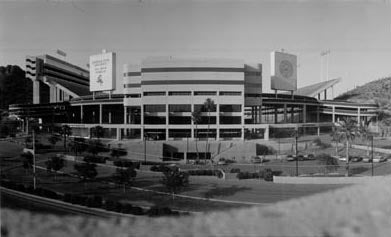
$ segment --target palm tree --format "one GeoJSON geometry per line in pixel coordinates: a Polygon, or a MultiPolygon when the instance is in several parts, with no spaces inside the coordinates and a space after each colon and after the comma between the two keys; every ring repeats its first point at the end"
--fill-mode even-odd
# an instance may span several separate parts
{"type": "Polygon", "coordinates": [[[67,137],[69,137],[72,133],[72,132],[71,128],[67,125],[63,125],[61,128],[60,134],[62,134],[64,138],[64,149],[66,149],[66,143],[67,137]]]}
{"type": "Polygon", "coordinates": [[[369,156],[369,139],[371,135],[371,132],[369,130],[369,122],[363,122],[365,121],[361,122],[359,128],[358,127],[360,137],[362,141],[365,141],[367,148],[367,156],[369,156]]]}
{"type": "Polygon", "coordinates": [[[195,125],[196,125],[196,129],[197,133],[195,136],[196,145],[197,161],[198,162],[199,162],[199,158],[198,145],[198,141],[197,143],[198,137],[198,131],[197,126],[201,119],[201,111],[199,110],[195,110],[197,111],[192,112],[192,119],[195,125]]]}
{"type": "Polygon", "coordinates": [[[205,160],[207,159],[208,145],[209,136],[210,124],[210,114],[211,110],[214,110],[216,106],[214,102],[211,98],[207,98],[203,105],[203,107],[207,110],[208,114],[208,121],[207,138],[206,143],[205,156],[205,160]]]}
{"type": "Polygon", "coordinates": [[[357,123],[354,119],[346,118],[348,119],[342,119],[342,121],[338,122],[337,123],[337,131],[340,137],[347,142],[346,143],[346,151],[347,167],[346,165],[347,172],[347,176],[349,176],[349,148],[355,137],[359,135],[359,130],[358,128],[357,123]]]}
{"type": "Polygon", "coordinates": [[[338,155],[338,149],[339,143],[341,139],[341,137],[339,133],[337,128],[334,125],[333,130],[331,135],[332,137],[332,142],[333,140],[336,144],[335,145],[335,149],[336,155],[338,158],[339,153],[338,155]]]}
{"type": "Polygon", "coordinates": [[[387,135],[387,131],[390,126],[391,128],[391,104],[388,99],[377,99],[375,102],[378,107],[377,112],[376,123],[377,121],[378,131],[380,135],[381,133],[381,136],[387,135]]]}
{"type": "Polygon", "coordinates": [[[102,136],[103,138],[104,134],[104,130],[102,126],[97,125],[97,126],[94,127],[94,135],[98,140],[99,141],[102,136]]]}

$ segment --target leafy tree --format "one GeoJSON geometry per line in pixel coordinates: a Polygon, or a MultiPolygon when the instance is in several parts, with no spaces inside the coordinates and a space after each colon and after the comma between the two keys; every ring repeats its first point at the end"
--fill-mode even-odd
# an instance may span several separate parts
{"type": "Polygon", "coordinates": [[[61,128],[60,133],[63,137],[64,141],[64,149],[66,149],[66,145],[67,137],[69,137],[72,133],[72,132],[71,128],[67,125],[63,125],[61,128]]]}
{"type": "Polygon", "coordinates": [[[90,163],[76,163],[74,166],[74,168],[82,178],[82,181],[86,181],[88,179],[94,179],[97,175],[96,164],[90,163]]]}
{"type": "Polygon", "coordinates": [[[79,154],[87,150],[88,146],[85,139],[83,138],[74,138],[72,142],[70,144],[70,148],[75,154],[76,157],[78,153],[80,153],[79,154]]]}
{"type": "Polygon", "coordinates": [[[33,164],[33,154],[30,152],[23,152],[21,155],[22,160],[23,164],[23,168],[25,169],[27,175],[28,170],[32,168],[33,164]]]}
{"type": "Polygon", "coordinates": [[[175,167],[173,168],[167,169],[163,171],[164,177],[163,175],[162,182],[166,187],[172,194],[172,198],[174,199],[174,194],[179,190],[184,187],[188,186],[189,182],[189,174],[184,172],[179,171],[179,169],[175,167]]]}
{"type": "MultiPolygon", "coordinates": [[[[198,124],[201,120],[201,111],[199,110],[195,110],[197,111],[192,112],[192,119],[196,127],[196,129],[197,133],[198,133],[198,129],[197,128],[198,124]]],[[[199,158],[198,143],[198,134],[196,134],[195,133],[196,148],[197,158],[197,162],[199,162],[199,158]]]]}
{"type": "Polygon", "coordinates": [[[137,174],[136,170],[134,169],[136,168],[135,165],[132,166],[125,169],[121,168],[117,168],[116,171],[116,172],[113,176],[114,180],[119,183],[122,184],[123,184],[123,190],[125,193],[125,185],[133,182],[137,174]]]}
{"type": "Polygon", "coordinates": [[[337,170],[339,166],[338,160],[332,157],[328,154],[323,154],[325,153],[317,155],[316,159],[318,160],[319,164],[324,165],[327,171],[332,172],[337,170]]]}
{"type": "Polygon", "coordinates": [[[103,150],[103,146],[105,146],[98,140],[91,140],[88,145],[87,150],[87,152],[91,153],[94,157],[100,152],[103,150]]]}
{"type": "Polygon", "coordinates": [[[347,119],[343,119],[339,122],[337,122],[337,131],[342,140],[345,140],[346,144],[346,157],[347,161],[346,162],[347,176],[349,176],[349,161],[350,163],[349,154],[349,149],[351,144],[355,138],[355,137],[359,135],[359,132],[356,121],[350,118],[345,118],[347,119]]]}
{"type": "Polygon", "coordinates": [[[204,109],[208,112],[208,120],[207,137],[205,153],[205,159],[207,158],[208,146],[209,135],[210,127],[210,114],[211,110],[215,110],[216,106],[214,102],[211,98],[207,98],[203,105],[204,109]]]}
{"type": "Polygon", "coordinates": [[[49,137],[48,140],[54,147],[55,145],[60,139],[60,138],[55,135],[53,135],[49,137]]]}
{"type": "Polygon", "coordinates": [[[369,122],[365,123],[366,122],[362,121],[358,129],[361,140],[365,142],[366,143],[367,151],[367,156],[369,156],[369,142],[371,137],[371,133],[368,126],[369,126],[369,122]]]}
{"type": "Polygon", "coordinates": [[[56,181],[56,175],[58,171],[62,169],[65,165],[65,163],[64,159],[61,158],[63,157],[53,156],[47,161],[46,162],[47,170],[50,171],[54,170],[54,178],[56,181]]]}

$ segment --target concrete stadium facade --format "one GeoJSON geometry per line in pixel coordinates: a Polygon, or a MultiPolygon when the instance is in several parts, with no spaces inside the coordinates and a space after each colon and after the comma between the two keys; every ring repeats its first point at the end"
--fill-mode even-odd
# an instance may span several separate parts
{"type": "MultiPolygon", "coordinates": [[[[91,137],[94,127],[98,125],[104,128],[106,138],[121,140],[161,140],[165,141],[176,140],[233,140],[262,139],[267,140],[281,135],[281,131],[295,130],[302,134],[318,134],[329,131],[341,117],[352,117],[360,121],[366,121],[375,116],[377,107],[375,105],[325,100],[320,100],[313,97],[295,94],[291,95],[283,93],[270,94],[262,92],[262,64],[249,65],[240,60],[224,59],[193,59],[149,58],[136,65],[123,65],[123,94],[97,93],[93,95],[88,92],[88,71],[48,55],[34,57],[28,57],[26,63],[28,78],[34,81],[34,105],[15,105],[10,107],[10,112],[25,117],[40,117],[44,123],[67,124],[72,127],[73,136],[91,137]],[[201,111],[201,119],[197,124],[191,118],[194,111],[201,111]],[[203,105],[207,99],[211,99],[215,105],[209,112],[203,105]]],[[[319,85],[316,90],[321,91],[328,89],[319,85]]],[[[326,86],[335,85],[325,83],[326,86]]]]}

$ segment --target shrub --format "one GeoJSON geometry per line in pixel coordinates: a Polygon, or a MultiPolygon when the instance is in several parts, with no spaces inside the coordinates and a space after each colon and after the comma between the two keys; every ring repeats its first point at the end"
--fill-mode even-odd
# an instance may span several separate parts
{"type": "Polygon", "coordinates": [[[67,193],[66,192],[63,196],[63,199],[61,199],[65,202],[71,203],[72,202],[72,198],[73,194],[67,193]]]}
{"type": "Polygon", "coordinates": [[[230,173],[240,173],[241,172],[239,168],[232,168],[230,171],[230,173]]]}
{"type": "Polygon", "coordinates": [[[263,175],[264,180],[267,181],[273,181],[273,173],[271,169],[266,169],[263,175]]]}
{"type": "MultiPolygon", "coordinates": [[[[113,162],[114,165],[120,167],[130,167],[137,166],[136,164],[131,161],[117,160],[113,162]]],[[[139,164],[138,167],[139,169],[139,164]]]]}
{"type": "Polygon", "coordinates": [[[105,157],[98,156],[88,155],[86,156],[85,156],[83,160],[86,162],[97,163],[105,163],[106,159],[105,157]]]}
{"type": "Polygon", "coordinates": [[[88,196],[86,200],[84,205],[88,207],[91,207],[98,208],[102,207],[102,197],[100,196],[88,196]]]}
{"type": "Polygon", "coordinates": [[[337,170],[339,166],[338,160],[332,157],[331,156],[331,155],[322,153],[316,156],[316,160],[322,165],[324,165],[327,171],[331,172],[337,170]]]}
{"type": "Polygon", "coordinates": [[[132,212],[133,205],[129,204],[124,204],[123,203],[121,212],[127,214],[131,214],[132,212]]]}
{"type": "Polygon", "coordinates": [[[119,202],[111,200],[106,200],[104,208],[109,211],[117,212],[121,212],[122,208],[122,204],[119,202]]]}
{"type": "Polygon", "coordinates": [[[275,154],[275,150],[272,148],[265,145],[260,144],[256,144],[256,153],[257,157],[259,155],[270,155],[275,154]]]}
{"type": "Polygon", "coordinates": [[[155,207],[152,207],[147,211],[147,215],[150,216],[161,216],[170,215],[172,214],[172,210],[170,208],[166,207],[165,207],[153,206],[155,207]]]}
{"type": "Polygon", "coordinates": [[[142,208],[137,206],[133,206],[131,209],[131,214],[136,215],[143,215],[144,213],[143,209],[142,208]]]}
{"type": "Polygon", "coordinates": [[[161,164],[160,165],[156,166],[158,165],[155,165],[150,168],[151,171],[158,172],[166,172],[170,170],[170,168],[165,165],[161,164]]]}

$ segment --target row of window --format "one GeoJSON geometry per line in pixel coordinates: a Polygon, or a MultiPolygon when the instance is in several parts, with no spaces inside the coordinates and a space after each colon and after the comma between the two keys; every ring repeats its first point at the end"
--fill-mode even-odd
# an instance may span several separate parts
{"type": "MultiPolygon", "coordinates": [[[[192,121],[192,117],[188,116],[169,116],[168,120],[170,120],[168,124],[185,125],[190,125],[192,121]]],[[[166,117],[160,116],[145,116],[144,119],[144,124],[147,124],[162,125],[166,124],[166,117]]],[[[219,119],[219,123],[222,124],[241,124],[242,118],[241,116],[220,116],[219,119]]],[[[212,116],[208,117],[204,116],[197,121],[197,124],[200,125],[212,124],[216,124],[216,116],[212,116]]]]}
{"type": "MultiPolygon", "coordinates": [[[[170,96],[191,96],[193,92],[189,91],[169,91],[168,94],[170,96]]],[[[214,91],[194,91],[194,96],[216,96],[218,92],[214,91]]],[[[239,91],[220,91],[219,94],[221,96],[241,96],[243,92],[239,91]]],[[[166,92],[164,91],[152,91],[148,92],[143,92],[143,96],[166,96],[166,92]]],[[[137,98],[141,97],[141,94],[129,94],[124,97],[128,98],[137,98]]]]}
{"type": "MultiPolygon", "coordinates": [[[[171,104],[167,106],[170,113],[181,112],[192,112],[190,104],[171,104]]],[[[242,110],[242,105],[238,104],[219,104],[220,112],[241,112],[242,110]]],[[[163,104],[159,105],[154,104],[152,105],[144,105],[144,112],[148,113],[161,112],[166,112],[166,105],[163,104]]],[[[212,106],[208,111],[203,104],[197,104],[195,105],[194,106],[194,111],[209,112],[216,112],[216,105],[212,106]]]]}

